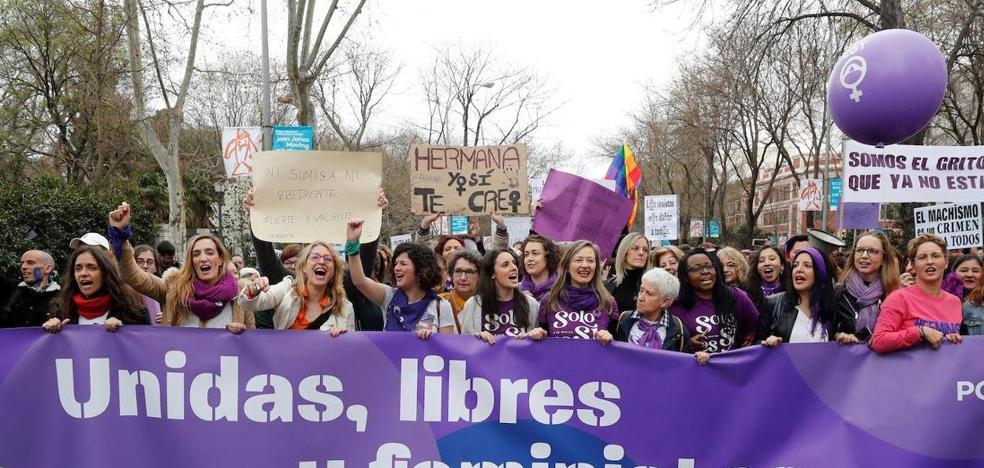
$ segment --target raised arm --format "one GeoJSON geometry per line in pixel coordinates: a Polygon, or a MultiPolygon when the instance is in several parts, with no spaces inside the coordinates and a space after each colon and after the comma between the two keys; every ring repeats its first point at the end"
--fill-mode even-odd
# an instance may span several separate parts
{"type": "Polygon", "coordinates": [[[358,242],[362,232],[364,220],[360,219],[353,219],[348,221],[347,230],[347,239],[345,252],[348,256],[348,265],[350,272],[350,276],[354,285],[371,301],[379,306],[384,302],[386,295],[386,288],[381,284],[373,280],[367,276],[363,267],[363,262],[358,258],[361,254],[361,246],[358,242]]]}
{"type": "MultiPolygon", "coordinates": [[[[250,225],[250,235],[256,254],[257,262],[261,275],[266,276],[271,284],[279,284],[286,276],[292,276],[292,273],[284,267],[279,260],[272,243],[256,238],[250,225]]],[[[243,204],[248,218],[251,208],[254,203],[254,193],[251,188],[244,197],[243,204]]]]}
{"type": "Polygon", "coordinates": [[[118,262],[121,279],[136,291],[161,303],[165,301],[167,287],[163,279],[144,271],[137,266],[134,256],[134,250],[128,239],[122,236],[124,232],[128,232],[131,216],[131,209],[128,203],[123,202],[117,209],[109,213],[110,234],[114,241],[122,241],[122,248],[118,262]]]}

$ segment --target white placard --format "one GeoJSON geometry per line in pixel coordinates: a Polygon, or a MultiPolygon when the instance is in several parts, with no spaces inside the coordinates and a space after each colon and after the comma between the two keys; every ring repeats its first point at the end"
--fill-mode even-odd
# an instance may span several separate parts
{"type": "MultiPolygon", "coordinates": [[[[532,217],[522,217],[504,217],[503,219],[508,231],[509,241],[509,246],[511,246],[517,242],[521,242],[527,238],[532,226],[532,217]]],[[[495,233],[496,227],[495,222],[490,220],[491,232],[495,233]]]]}
{"type": "Polygon", "coordinates": [[[644,235],[652,241],[675,240],[679,238],[678,226],[679,224],[679,214],[678,195],[674,194],[670,195],[653,195],[644,197],[645,215],[644,235]]]}
{"type": "Polygon", "coordinates": [[[411,242],[412,240],[411,234],[403,234],[401,235],[395,235],[390,237],[390,245],[391,249],[395,249],[399,245],[403,243],[411,242]]]}
{"type": "Polygon", "coordinates": [[[945,240],[949,249],[958,249],[983,246],[982,232],[981,207],[980,203],[970,203],[968,204],[945,204],[922,207],[914,209],[915,227],[916,235],[927,233],[936,234],[945,240]]]}

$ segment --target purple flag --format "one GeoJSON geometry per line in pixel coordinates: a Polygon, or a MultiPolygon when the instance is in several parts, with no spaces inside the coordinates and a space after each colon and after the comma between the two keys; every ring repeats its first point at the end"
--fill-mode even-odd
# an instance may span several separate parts
{"type": "Polygon", "coordinates": [[[592,181],[564,172],[550,169],[541,195],[543,208],[535,213],[532,230],[548,237],[555,241],[574,241],[583,239],[591,241],[598,245],[603,260],[609,257],[631,213],[634,202],[592,181]]]}
{"type": "Polygon", "coordinates": [[[609,467],[854,466],[984,468],[984,445],[979,442],[983,418],[984,337],[967,337],[961,345],[944,344],[937,351],[922,347],[889,355],[877,355],[864,346],[825,344],[783,344],[778,349],[752,348],[715,355],[707,366],[698,366],[691,355],[615,343],[605,347],[588,340],[545,339],[541,341],[501,339],[491,346],[470,336],[437,335],[425,342],[408,333],[349,332],[335,339],[318,332],[250,330],[239,336],[221,330],[128,326],[113,334],[98,326],[73,326],[51,336],[37,329],[0,330],[0,467],[263,467],[314,468],[424,466],[548,466],[609,467]]]}
{"type": "Polygon", "coordinates": [[[880,203],[848,203],[844,202],[841,207],[842,213],[837,213],[838,217],[838,229],[870,229],[879,227],[880,203]]]}

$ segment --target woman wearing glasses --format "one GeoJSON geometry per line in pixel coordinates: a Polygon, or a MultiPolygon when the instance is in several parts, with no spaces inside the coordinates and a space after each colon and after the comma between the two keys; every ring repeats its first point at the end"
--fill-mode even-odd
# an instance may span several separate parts
{"type": "Polygon", "coordinates": [[[947,263],[945,241],[931,234],[923,234],[908,242],[907,255],[914,270],[915,282],[913,286],[896,290],[888,296],[882,306],[870,344],[874,351],[881,353],[908,348],[924,342],[934,349],[938,348],[944,340],[956,344],[961,343],[960,328],[962,318],[961,303],[958,298],[942,290],[941,286],[947,263]]]}
{"type": "Polygon", "coordinates": [[[670,309],[671,314],[680,318],[687,327],[691,335],[690,342],[694,351],[706,351],[711,354],[737,349],[750,343],[754,337],[759,314],[755,306],[744,291],[726,285],[722,266],[717,256],[700,248],[695,248],[682,258],[679,267],[678,276],[681,284],[679,297],[670,309]]]}
{"type": "Polygon", "coordinates": [[[300,254],[296,264],[296,278],[286,275],[279,284],[270,286],[267,278],[262,277],[249,283],[238,299],[240,307],[253,313],[259,310],[274,309],[273,322],[275,329],[308,330],[326,330],[334,337],[356,328],[355,317],[352,305],[346,298],[343,283],[342,260],[330,245],[320,240],[305,247],[300,254]]]}
{"type": "Polygon", "coordinates": [[[451,306],[455,321],[456,332],[461,332],[461,325],[458,317],[468,300],[475,294],[479,276],[479,267],[481,260],[477,252],[470,249],[457,250],[450,255],[446,268],[448,273],[451,277],[453,287],[451,291],[442,293],[438,296],[447,301],[451,306]]]}
{"type": "Polygon", "coordinates": [[[835,319],[838,323],[837,329],[853,330],[853,333],[837,333],[836,342],[844,344],[867,342],[870,338],[876,324],[881,306],[886,297],[900,287],[900,275],[896,250],[884,234],[876,231],[869,231],[856,238],[854,248],[849,255],[838,286],[835,290],[835,297],[838,313],[835,319]]]}

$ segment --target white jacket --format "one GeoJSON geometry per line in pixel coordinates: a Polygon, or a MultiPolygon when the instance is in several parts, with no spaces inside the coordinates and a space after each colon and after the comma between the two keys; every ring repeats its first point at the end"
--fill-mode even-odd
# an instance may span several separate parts
{"type": "MultiPolygon", "coordinates": [[[[275,329],[288,329],[295,321],[302,305],[302,299],[293,290],[293,277],[287,276],[280,283],[270,286],[267,291],[261,291],[255,298],[249,299],[245,293],[239,295],[238,301],[240,306],[247,311],[253,312],[270,309],[274,309],[273,322],[275,329]]],[[[331,315],[328,319],[319,329],[328,330],[334,327],[344,328],[349,331],[356,331],[356,326],[353,305],[345,298],[341,311],[341,315],[331,315]]]]}

